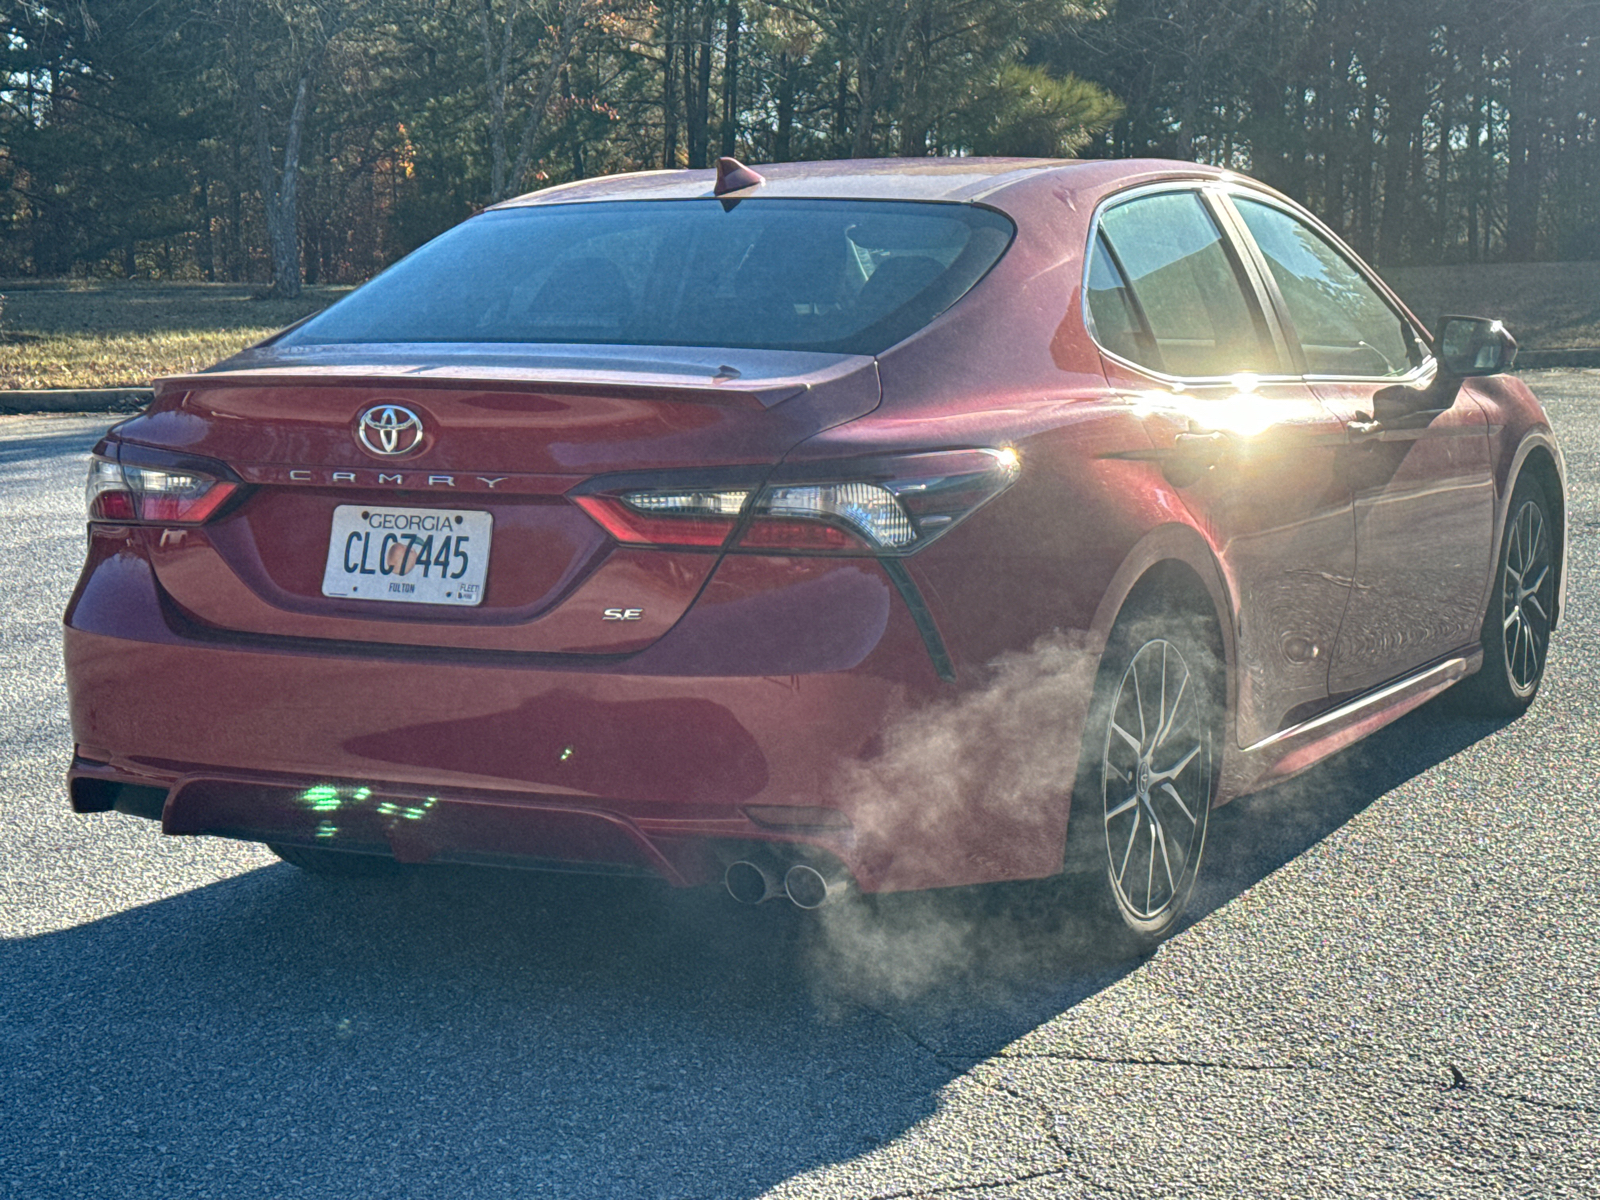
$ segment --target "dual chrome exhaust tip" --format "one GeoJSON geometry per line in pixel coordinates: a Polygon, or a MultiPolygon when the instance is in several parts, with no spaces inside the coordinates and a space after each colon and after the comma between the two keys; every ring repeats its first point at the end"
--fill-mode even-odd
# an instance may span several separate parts
{"type": "Polygon", "coordinates": [[[796,862],[786,869],[750,860],[740,860],[728,865],[724,879],[725,887],[734,900],[747,905],[756,905],[775,898],[784,897],[801,909],[814,910],[843,894],[849,888],[849,877],[842,872],[827,872],[808,862],[796,862]]]}

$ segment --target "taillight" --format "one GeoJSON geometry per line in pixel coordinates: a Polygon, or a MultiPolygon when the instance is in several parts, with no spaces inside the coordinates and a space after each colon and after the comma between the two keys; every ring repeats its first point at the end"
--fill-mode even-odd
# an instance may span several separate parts
{"type": "Polygon", "coordinates": [[[576,495],[572,499],[621,543],[657,546],[721,547],[735,528],[750,494],[749,490],[672,490],[644,490],[576,495]]]}
{"type": "Polygon", "coordinates": [[[781,468],[764,487],[714,489],[687,487],[616,488],[571,497],[621,543],[662,547],[724,548],[744,552],[809,554],[904,555],[920,549],[1009,486],[1020,470],[1015,451],[981,449],[895,456],[824,467],[781,468]]]}
{"type": "Polygon", "coordinates": [[[909,513],[891,488],[880,483],[838,482],[818,484],[787,484],[766,487],[755,505],[754,518],[738,544],[750,549],[846,551],[863,547],[880,553],[908,550],[918,538],[909,513]]]}
{"type": "Polygon", "coordinates": [[[239,484],[190,467],[135,465],[96,455],[91,459],[86,494],[89,519],[93,521],[171,525],[201,523],[210,517],[238,488],[239,484]]]}

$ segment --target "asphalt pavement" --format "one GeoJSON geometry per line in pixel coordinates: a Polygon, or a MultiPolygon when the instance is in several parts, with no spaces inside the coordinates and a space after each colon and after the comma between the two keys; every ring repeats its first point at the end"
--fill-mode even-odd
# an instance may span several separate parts
{"type": "Polygon", "coordinates": [[[1517,722],[1468,720],[1425,707],[1313,772],[1215,814],[1195,921],[1148,960],[1108,967],[1040,911],[1049,894],[1029,886],[955,891],[805,912],[634,882],[455,869],[422,870],[398,882],[329,883],[303,875],[258,847],[208,839],[162,839],[153,824],[117,814],[72,815],[62,788],[70,751],[58,626],[83,550],[83,458],[109,417],[0,417],[0,1199],[14,1200],[546,1198],[1415,1196],[1600,1197],[1600,700],[1600,371],[1529,372],[1562,438],[1570,473],[1571,585],[1543,694],[1517,722]]]}

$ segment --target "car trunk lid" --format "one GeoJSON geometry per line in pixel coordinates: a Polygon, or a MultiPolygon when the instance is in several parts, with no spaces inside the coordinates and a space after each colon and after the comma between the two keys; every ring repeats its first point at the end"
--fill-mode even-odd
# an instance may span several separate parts
{"type": "MultiPolygon", "coordinates": [[[[241,356],[222,370],[160,381],[152,408],[117,430],[125,461],[147,446],[222,462],[249,486],[241,500],[198,529],[148,531],[148,550],[161,584],[183,615],[214,630],[282,637],[468,650],[581,654],[633,652],[655,641],[687,610],[715,564],[717,553],[618,547],[566,494],[594,475],[692,471],[745,472],[756,482],[798,441],[875,408],[880,389],[871,357],[752,351],[650,353],[632,358],[591,352],[513,355],[488,351],[402,355],[397,348],[338,347],[311,354],[241,356]],[[481,594],[419,603],[362,593],[326,594],[345,528],[414,513],[459,529],[492,529],[481,594]],[[421,422],[421,436],[412,447],[410,431],[393,441],[399,453],[387,454],[381,429],[362,441],[362,417],[387,408],[421,422]]],[[[379,562],[410,569],[405,552],[371,534],[365,542],[346,540],[347,559],[386,587],[379,562]]],[[[430,551],[447,563],[452,551],[437,537],[430,551]]]]}

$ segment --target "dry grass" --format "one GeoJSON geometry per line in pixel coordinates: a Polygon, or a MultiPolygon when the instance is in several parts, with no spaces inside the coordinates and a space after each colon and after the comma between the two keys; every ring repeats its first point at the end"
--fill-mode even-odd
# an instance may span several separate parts
{"type": "Polygon", "coordinates": [[[1543,350],[1600,347],[1600,262],[1571,262],[1567,263],[1494,264],[1396,268],[1383,273],[1402,298],[1431,330],[1443,313],[1501,318],[1523,348],[1543,350]]]}
{"type": "Polygon", "coordinates": [[[313,288],[296,301],[251,300],[251,285],[111,283],[107,284],[41,283],[0,283],[5,305],[0,312],[0,389],[144,386],[154,377],[204,368],[337,299],[349,289],[313,288]]]}

